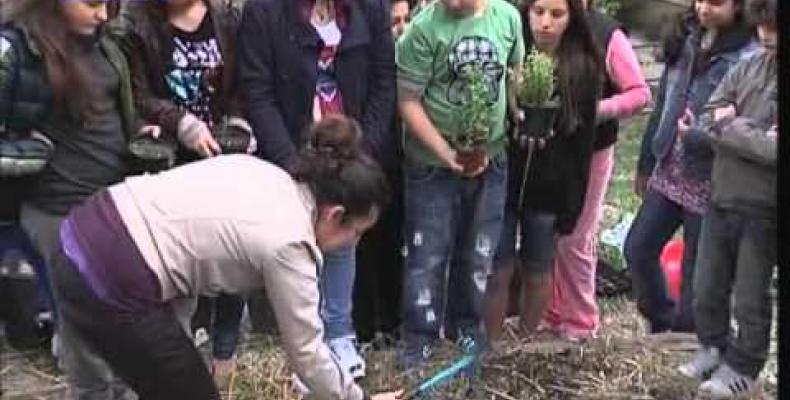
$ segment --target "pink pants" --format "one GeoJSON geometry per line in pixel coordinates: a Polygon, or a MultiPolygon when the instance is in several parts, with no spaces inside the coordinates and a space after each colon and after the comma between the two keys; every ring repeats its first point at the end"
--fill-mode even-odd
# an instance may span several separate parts
{"type": "Polygon", "coordinates": [[[575,338],[586,338],[595,334],[599,324],[599,316],[595,293],[597,256],[597,235],[607,189],[612,173],[614,161],[614,146],[594,152],[591,160],[590,171],[584,206],[574,231],[570,234],[558,237],[556,241],[555,263],[552,273],[551,293],[543,323],[545,327],[566,337],[575,338]]]}

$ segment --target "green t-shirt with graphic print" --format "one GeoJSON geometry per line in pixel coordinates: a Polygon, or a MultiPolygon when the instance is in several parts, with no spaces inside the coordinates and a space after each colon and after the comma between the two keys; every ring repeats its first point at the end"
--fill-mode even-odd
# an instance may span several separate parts
{"type": "MultiPolygon", "coordinates": [[[[487,150],[490,157],[503,152],[506,145],[505,124],[507,105],[506,83],[508,67],[520,64],[525,54],[520,15],[515,7],[505,0],[488,0],[484,10],[479,16],[457,17],[447,11],[442,1],[435,1],[419,12],[399,41],[396,54],[398,90],[421,93],[423,106],[432,123],[446,139],[460,134],[463,124],[462,102],[466,92],[463,70],[470,64],[479,63],[482,67],[491,103],[489,142],[487,150]]],[[[438,158],[416,138],[407,133],[404,143],[406,159],[432,165],[442,165],[438,158]]]]}

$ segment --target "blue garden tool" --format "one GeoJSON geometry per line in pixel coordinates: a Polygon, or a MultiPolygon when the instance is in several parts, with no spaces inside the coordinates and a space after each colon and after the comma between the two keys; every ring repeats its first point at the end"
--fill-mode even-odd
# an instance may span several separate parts
{"type": "Polygon", "coordinates": [[[470,336],[462,340],[461,345],[465,353],[449,365],[432,376],[426,379],[405,393],[401,398],[403,400],[412,400],[421,398],[435,392],[443,386],[460,377],[465,377],[472,380],[475,377],[479,359],[482,349],[470,336]]]}

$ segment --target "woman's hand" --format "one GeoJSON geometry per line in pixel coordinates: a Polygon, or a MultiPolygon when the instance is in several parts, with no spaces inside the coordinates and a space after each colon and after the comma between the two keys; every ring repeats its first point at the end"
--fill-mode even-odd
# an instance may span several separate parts
{"type": "MultiPolygon", "coordinates": [[[[522,148],[529,148],[530,146],[534,149],[542,150],[546,148],[547,142],[547,138],[531,137],[524,137],[521,142],[522,148]]],[[[549,137],[553,137],[552,133],[549,137]]]]}
{"type": "Polygon", "coordinates": [[[371,400],[400,400],[402,395],[403,395],[403,391],[395,391],[397,392],[378,393],[380,394],[373,395],[371,396],[371,400]]]}
{"type": "Polygon", "coordinates": [[[210,157],[221,153],[221,148],[212,135],[208,125],[189,112],[179,121],[178,128],[178,138],[186,147],[198,153],[204,157],[210,157]]]}
{"type": "Polygon", "coordinates": [[[162,128],[158,125],[144,125],[138,130],[137,134],[140,136],[149,136],[155,139],[159,138],[162,128]]]}

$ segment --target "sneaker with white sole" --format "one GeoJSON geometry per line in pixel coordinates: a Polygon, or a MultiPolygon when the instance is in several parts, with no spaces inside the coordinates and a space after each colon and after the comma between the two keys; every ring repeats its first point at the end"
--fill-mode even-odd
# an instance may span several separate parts
{"type": "Polygon", "coordinates": [[[681,374],[689,378],[700,380],[704,379],[719,367],[721,360],[721,355],[719,349],[715,347],[702,347],[696,351],[691,361],[680,366],[677,369],[681,374]]]}
{"type": "Polygon", "coordinates": [[[702,398],[719,400],[720,399],[726,399],[747,398],[756,392],[757,386],[756,380],[746,375],[743,375],[735,371],[726,364],[722,364],[713,374],[710,379],[702,383],[699,389],[699,394],[702,398]]]}
{"type": "Polygon", "coordinates": [[[357,349],[356,338],[352,336],[332,339],[327,342],[328,345],[332,351],[338,358],[341,367],[351,375],[355,380],[360,379],[365,377],[365,373],[366,365],[364,360],[360,355],[357,349]]]}

